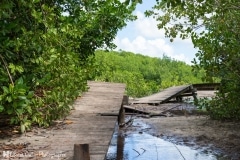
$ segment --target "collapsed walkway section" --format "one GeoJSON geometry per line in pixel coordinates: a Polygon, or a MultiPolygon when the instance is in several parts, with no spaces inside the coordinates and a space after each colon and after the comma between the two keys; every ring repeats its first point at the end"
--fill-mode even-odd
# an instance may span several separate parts
{"type": "Polygon", "coordinates": [[[181,86],[176,86],[168,88],[157,93],[152,95],[140,98],[137,99],[132,102],[134,104],[159,104],[166,103],[172,99],[181,100],[182,97],[187,96],[196,96],[195,90],[194,90],[192,85],[183,85],[181,86]]]}

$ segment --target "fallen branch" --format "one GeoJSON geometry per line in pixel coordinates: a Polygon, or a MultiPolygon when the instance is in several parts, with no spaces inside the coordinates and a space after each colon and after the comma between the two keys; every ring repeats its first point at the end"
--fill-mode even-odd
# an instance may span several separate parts
{"type": "Polygon", "coordinates": [[[158,160],[158,149],[156,143],[155,145],[157,156],[157,160],[158,160]]]}
{"type": "Polygon", "coordinates": [[[142,155],[146,150],[142,148],[141,148],[139,148],[143,150],[143,151],[142,155]]]}
{"type": "Polygon", "coordinates": [[[162,116],[167,117],[167,115],[162,113],[150,113],[149,116],[151,117],[158,116],[162,116]]]}
{"type": "Polygon", "coordinates": [[[128,121],[122,124],[120,124],[120,128],[121,127],[128,125],[128,124],[133,122],[134,119],[131,117],[128,121]]]}
{"type": "Polygon", "coordinates": [[[138,156],[137,157],[141,155],[137,150],[133,149],[134,151],[138,153],[138,156]]]}
{"type": "Polygon", "coordinates": [[[159,114],[162,114],[173,109],[178,107],[182,105],[178,105],[176,106],[175,106],[169,109],[165,110],[159,114]]]}
{"type": "Polygon", "coordinates": [[[173,143],[173,144],[178,151],[181,155],[184,160],[187,160],[185,158],[177,146],[173,143]]]}

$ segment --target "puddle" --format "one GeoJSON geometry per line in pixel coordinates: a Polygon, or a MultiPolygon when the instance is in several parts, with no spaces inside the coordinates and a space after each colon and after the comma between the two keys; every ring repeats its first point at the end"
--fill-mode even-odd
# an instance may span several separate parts
{"type": "Polygon", "coordinates": [[[189,147],[175,144],[157,137],[151,135],[146,132],[152,128],[140,122],[134,122],[131,127],[126,130],[121,130],[117,131],[117,128],[111,141],[107,155],[106,160],[215,160],[220,159],[215,155],[208,153],[204,152],[204,150],[194,150],[189,147]]]}

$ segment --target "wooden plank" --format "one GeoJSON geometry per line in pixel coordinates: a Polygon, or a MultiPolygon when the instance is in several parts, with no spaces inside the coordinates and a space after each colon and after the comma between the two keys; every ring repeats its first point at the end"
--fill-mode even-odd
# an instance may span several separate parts
{"type": "Polygon", "coordinates": [[[74,106],[75,110],[80,111],[81,111],[82,114],[87,113],[93,114],[96,113],[103,113],[107,111],[109,112],[113,112],[118,113],[121,106],[121,103],[119,107],[119,99],[122,103],[123,94],[125,90],[125,86],[124,84],[116,83],[98,82],[94,82],[90,81],[92,82],[88,82],[89,88],[90,86],[89,91],[84,94],[76,100],[74,106]]]}
{"type": "Polygon", "coordinates": [[[141,114],[150,114],[150,113],[136,108],[130,106],[124,105],[124,108],[127,110],[129,110],[136,113],[141,114]]]}
{"type": "Polygon", "coordinates": [[[158,104],[165,103],[174,98],[186,92],[190,92],[192,88],[192,85],[183,85],[181,86],[177,86],[168,88],[158,93],[148,96],[140,98],[134,101],[133,104],[158,104]]]}

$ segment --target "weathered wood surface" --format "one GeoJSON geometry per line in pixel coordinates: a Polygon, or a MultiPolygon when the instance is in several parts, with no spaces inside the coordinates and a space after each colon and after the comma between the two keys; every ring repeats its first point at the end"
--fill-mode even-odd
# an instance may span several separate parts
{"type": "MultiPolygon", "coordinates": [[[[118,113],[122,103],[123,96],[125,89],[125,85],[116,83],[94,82],[87,82],[90,88],[89,91],[84,94],[76,100],[74,105],[75,109],[71,113],[64,121],[57,121],[56,127],[51,127],[47,129],[42,129],[36,128],[31,131],[23,135],[2,139],[0,139],[0,159],[4,159],[3,154],[4,149],[3,145],[12,144],[28,144],[23,150],[26,156],[22,159],[36,159],[40,160],[59,159],[73,160],[74,151],[74,144],[89,144],[90,160],[103,160],[105,157],[117,120],[117,116],[100,116],[100,114],[105,112],[114,114],[118,113]],[[27,157],[29,154],[31,157],[27,157]]],[[[19,152],[19,150],[13,149],[13,153],[19,152]]],[[[14,158],[11,159],[19,159],[19,154],[14,158]]],[[[7,152],[5,152],[6,157],[7,152]]]]}
{"type": "Polygon", "coordinates": [[[122,101],[124,92],[125,90],[125,85],[122,84],[101,82],[89,82],[90,89],[81,97],[75,101],[75,105],[74,106],[77,111],[84,113],[102,113],[109,112],[118,113],[121,106],[122,101]]]}
{"type": "Polygon", "coordinates": [[[131,106],[124,105],[125,110],[131,112],[135,113],[133,112],[140,114],[150,114],[150,112],[145,111],[141,109],[131,106]]]}
{"type": "Polygon", "coordinates": [[[135,104],[159,104],[164,103],[176,97],[181,95],[182,94],[187,92],[191,92],[192,88],[192,85],[184,85],[180,86],[176,86],[168,88],[158,93],[148,96],[136,99],[136,100],[131,103],[135,104]]]}

